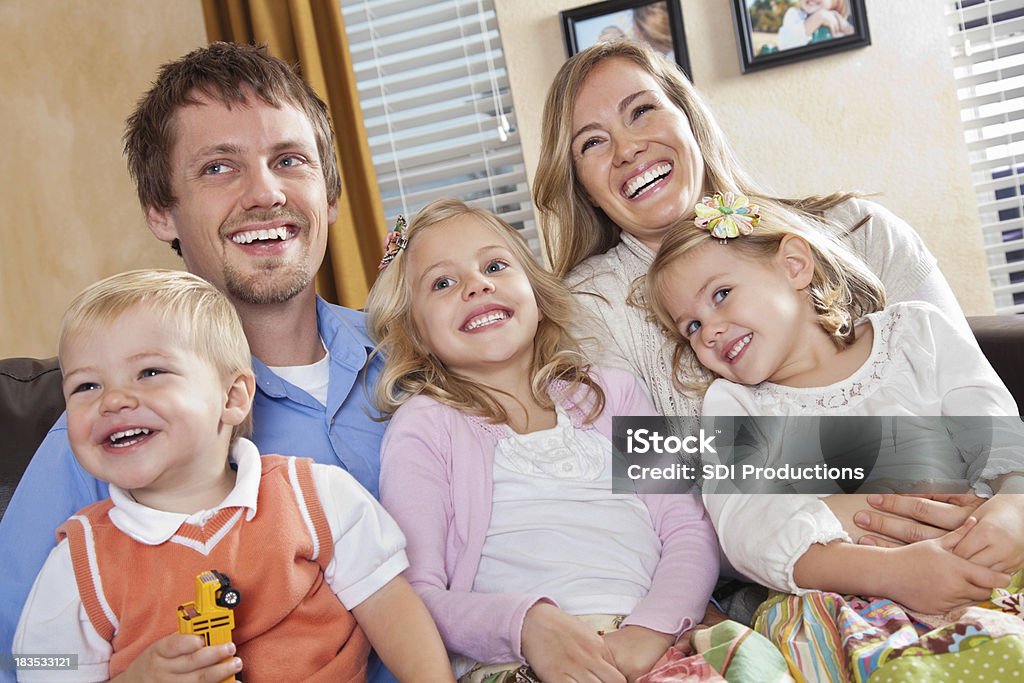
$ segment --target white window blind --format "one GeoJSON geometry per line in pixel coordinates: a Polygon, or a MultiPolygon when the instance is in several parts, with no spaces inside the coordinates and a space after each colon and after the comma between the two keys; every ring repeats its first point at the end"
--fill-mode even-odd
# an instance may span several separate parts
{"type": "Polygon", "coordinates": [[[400,212],[409,218],[429,201],[442,196],[456,197],[473,206],[490,210],[521,230],[535,254],[539,254],[537,231],[492,0],[341,0],[341,6],[348,35],[362,109],[386,216],[391,224],[400,212]]]}
{"type": "Polygon", "coordinates": [[[954,67],[973,180],[977,196],[996,309],[1000,313],[1024,313],[1024,0],[960,0],[948,3],[947,18],[953,49],[954,67]]]}

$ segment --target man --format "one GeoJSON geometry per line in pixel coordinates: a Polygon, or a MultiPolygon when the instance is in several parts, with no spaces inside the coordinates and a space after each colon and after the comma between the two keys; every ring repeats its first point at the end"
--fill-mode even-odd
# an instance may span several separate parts
{"type": "MultiPolygon", "coordinates": [[[[214,43],[163,66],[157,80],[126,122],[125,153],[149,227],[157,238],[170,244],[183,258],[186,268],[224,291],[237,308],[250,345],[257,378],[253,438],[262,453],[296,454],[345,468],[376,497],[382,424],[372,420],[365,387],[371,387],[380,368],[379,358],[368,360],[373,345],[366,334],[363,314],[326,303],[315,294],[314,278],[325,254],[328,226],[336,219],[340,182],[326,106],[288,65],[253,46],[214,43]]],[[[0,525],[0,652],[10,652],[17,619],[36,575],[54,544],[54,529],[77,510],[108,495],[107,488],[77,465],[68,445],[65,419],[62,415],[37,450],[0,525]]],[[[371,681],[393,680],[373,658],[371,681]]]]}

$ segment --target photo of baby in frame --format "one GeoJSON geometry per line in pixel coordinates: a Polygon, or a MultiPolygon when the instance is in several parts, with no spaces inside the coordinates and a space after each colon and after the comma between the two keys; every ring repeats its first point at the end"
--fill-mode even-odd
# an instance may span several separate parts
{"type": "Polygon", "coordinates": [[[570,56],[599,42],[616,39],[628,39],[645,43],[680,65],[687,77],[692,79],[678,0],[609,0],[560,12],[567,51],[570,56]]]}
{"type": "Polygon", "coordinates": [[[864,0],[733,0],[733,5],[741,57],[742,70],[746,72],[784,64],[870,44],[864,0]]]}

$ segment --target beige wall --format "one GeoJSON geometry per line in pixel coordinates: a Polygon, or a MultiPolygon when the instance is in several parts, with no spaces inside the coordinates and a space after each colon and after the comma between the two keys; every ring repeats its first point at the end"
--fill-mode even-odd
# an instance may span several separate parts
{"type": "Polygon", "coordinates": [[[105,0],[101,3],[84,0],[0,0],[0,26],[4,26],[4,53],[0,85],[5,101],[0,110],[0,202],[5,220],[0,239],[0,356],[54,356],[57,325],[64,308],[81,288],[99,278],[133,267],[180,267],[181,263],[168,247],[152,238],[145,224],[120,151],[123,121],[152,79],[159,64],[206,42],[199,0],[105,0]]]}
{"type": "MultiPolygon", "coordinates": [[[[0,167],[0,201],[6,220],[0,244],[0,355],[53,356],[59,316],[75,293],[95,279],[133,267],[180,267],[180,260],[148,234],[119,150],[124,118],[152,79],[159,64],[206,42],[199,0],[104,0],[103,4],[79,0],[0,0],[0,25],[4,25],[5,45],[0,85],[6,101],[0,109],[0,140],[5,151],[0,167]]],[[[785,195],[851,189],[881,192],[880,200],[915,225],[935,253],[962,304],[970,314],[992,311],[951,76],[940,3],[929,0],[866,0],[873,44],[862,49],[741,76],[729,0],[681,0],[695,82],[711,102],[724,129],[751,169],[785,195]]],[[[527,162],[531,174],[538,157],[540,116],[545,90],[565,57],[557,11],[582,4],[586,0],[495,0],[527,162]]]]}
{"type": "MultiPolygon", "coordinates": [[[[993,309],[981,246],[981,237],[957,107],[941,3],[934,0],[866,0],[872,44],[868,47],[747,74],[741,74],[730,0],[680,0],[694,82],[710,102],[719,121],[740,156],[755,175],[784,196],[851,190],[880,193],[877,199],[916,227],[937,257],[962,306],[970,314],[990,313],[993,309]]],[[[540,120],[546,89],[565,57],[558,11],[587,3],[583,0],[495,0],[527,166],[533,172],[539,155],[540,120]]]]}

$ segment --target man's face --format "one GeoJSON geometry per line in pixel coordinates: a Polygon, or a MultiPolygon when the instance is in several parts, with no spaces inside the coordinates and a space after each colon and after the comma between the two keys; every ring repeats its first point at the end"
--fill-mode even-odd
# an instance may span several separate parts
{"type": "Polygon", "coordinates": [[[168,210],[149,208],[146,219],[155,235],[166,243],[179,238],[185,266],[223,291],[237,304],[282,303],[313,289],[313,280],[325,253],[328,227],[337,217],[336,203],[328,204],[324,177],[312,125],[302,111],[287,103],[276,109],[251,94],[246,103],[228,106],[198,94],[200,104],[183,106],[174,116],[175,140],[171,152],[171,186],[178,203],[168,210]]]}

